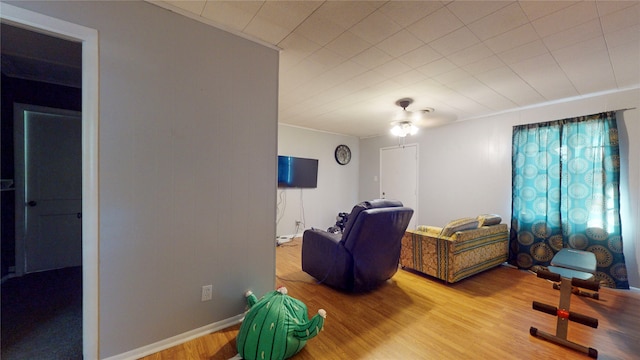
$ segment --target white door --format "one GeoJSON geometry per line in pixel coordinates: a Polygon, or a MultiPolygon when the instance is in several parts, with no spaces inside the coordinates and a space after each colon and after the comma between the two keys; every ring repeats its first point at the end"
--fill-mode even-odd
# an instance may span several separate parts
{"type": "Polygon", "coordinates": [[[16,105],[17,130],[16,135],[16,166],[24,170],[24,176],[18,179],[16,206],[17,213],[22,212],[17,218],[17,233],[22,231],[22,236],[18,236],[17,266],[23,267],[24,274],[34,272],[82,265],[82,131],[81,116],[79,112],[25,105],[16,105]]]}
{"type": "Polygon", "coordinates": [[[387,148],[382,148],[380,152],[380,198],[400,200],[404,206],[412,208],[414,213],[407,229],[415,229],[417,223],[418,211],[418,144],[404,145],[406,146],[387,148]]]}

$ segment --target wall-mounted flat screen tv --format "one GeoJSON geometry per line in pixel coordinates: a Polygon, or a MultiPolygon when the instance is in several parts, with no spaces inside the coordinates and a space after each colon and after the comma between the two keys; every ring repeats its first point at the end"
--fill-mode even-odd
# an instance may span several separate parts
{"type": "Polygon", "coordinates": [[[317,188],[318,160],[314,159],[303,158],[288,156],[278,156],[278,188],[317,188]]]}

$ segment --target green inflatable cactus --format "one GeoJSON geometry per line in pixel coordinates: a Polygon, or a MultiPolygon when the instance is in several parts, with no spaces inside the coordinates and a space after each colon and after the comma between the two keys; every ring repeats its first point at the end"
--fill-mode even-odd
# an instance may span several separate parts
{"type": "Polygon", "coordinates": [[[248,360],[269,360],[286,359],[294,355],[302,349],[308,340],[316,336],[323,328],[326,311],[322,309],[310,320],[308,319],[307,308],[303,302],[287,295],[287,290],[285,286],[264,295],[259,301],[251,291],[247,292],[246,296],[249,309],[242,323],[237,339],[237,350],[242,358],[248,360]]]}

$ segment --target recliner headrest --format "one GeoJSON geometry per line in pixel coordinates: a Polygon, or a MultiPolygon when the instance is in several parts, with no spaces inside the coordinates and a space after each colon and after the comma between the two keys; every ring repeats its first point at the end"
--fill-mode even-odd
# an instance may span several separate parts
{"type": "Polygon", "coordinates": [[[361,211],[377,208],[398,207],[402,207],[403,203],[397,200],[381,199],[373,199],[375,200],[365,201],[357,204],[353,208],[347,219],[347,223],[345,224],[345,228],[343,232],[342,241],[344,241],[348,236],[353,224],[361,211]]]}
{"type": "Polygon", "coordinates": [[[364,202],[368,205],[367,208],[375,208],[394,207],[402,207],[403,205],[401,201],[388,199],[376,199],[364,202]]]}

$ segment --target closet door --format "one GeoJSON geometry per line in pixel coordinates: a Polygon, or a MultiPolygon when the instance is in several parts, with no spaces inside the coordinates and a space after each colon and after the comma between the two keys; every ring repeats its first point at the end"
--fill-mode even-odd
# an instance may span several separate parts
{"type": "Polygon", "coordinates": [[[418,212],[418,144],[411,144],[398,147],[384,148],[380,150],[380,198],[400,200],[404,206],[412,208],[414,213],[407,229],[415,229],[417,224],[418,212]]]}

